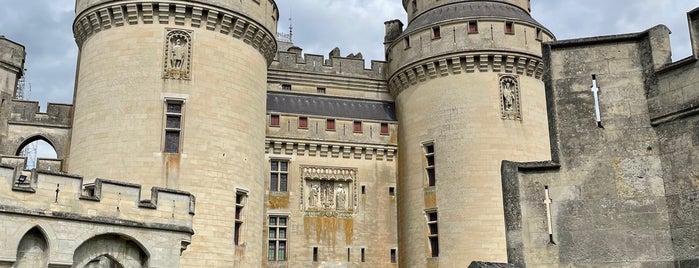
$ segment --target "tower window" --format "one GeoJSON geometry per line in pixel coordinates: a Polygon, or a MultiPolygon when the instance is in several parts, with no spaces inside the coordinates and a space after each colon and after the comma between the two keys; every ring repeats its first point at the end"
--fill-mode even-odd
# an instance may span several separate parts
{"type": "Polygon", "coordinates": [[[410,37],[408,36],[409,37],[405,37],[404,40],[405,45],[405,49],[407,49],[411,47],[410,42],[410,37]]]}
{"type": "Polygon", "coordinates": [[[435,170],[435,152],[434,145],[433,143],[429,143],[424,145],[425,153],[426,164],[425,166],[427,177],[427,186],[431,187],[436,185],[435,170]]]}
{"type": "Polygon", "coordinates": [[[289,84],[282,84],[282,90],[285,90],[290,91],[292,88],[293,87],[289,84]]]}
{"type": "Polygon", "coordinates": [[[429,244],[430,242],[431,256],[434,257],[439,257],[438,230],[438,219],[437,210],[427,211],[426,214],[427,218],[428,234],[429,244]]]}
{"type": "Polygon", "coordinates": [[[183,114],[183,100],[166,100],[165,123],[165,136],[163,152],[167,153],[180,153],[181,141],[182,128],[183,114]]]}
{"type": "Polygon", "coordinates": [[[395,187],[391,187],[393,186],[389,187],[389,196],[395,196],[395,187]]]}
{"type": "Polygon", "coordinates": [[[320,94],[326,94],[326,88],[318,87],[317,89],[317,93],[320,94]]]}
{"type": "Polygon", "coordinates": [[[326,130],[331,131],[335,131],[335,119],[326,119],[326,130]]]}
{"type": "Polygon", "coordinates": [[[284,216],[269,216],[268,243],[268,260],[273,261],[285,261],[287,258],[286,250],[287,248],[287,234],[288,218],[284,216]]]}
{"type": "Polygon", "coordinates": [[[536,30],[536,40],[541,41],[543,38],[543,33],[542,29],[538,28],[536,30]]]}
{"type": "Polygon", "coordinates": [[[511,35],[515,34],[514,25],[514,23],[509,21],[505,23],[505,33],[507,34],[511,34],[511,35]]]}
{"type": "Polygon", "coordinates": [[[298,128],[303,129],[307,129],[308,127],[308,118],[306,117],[299,117],[298,124],[298,128]]]}
{"type": "Polygon", "coordinates": [[[285,160],[270,160],[270,191],[286,192],[288,187],[288,176],[289,162],[285,160]]]}
{"type": "Polygon", "coordinates": [[[362,122],[360,121],[354,121],[353,126],[354,132],[357,133],[362,133],[362,122]]]}
{"type": "Polygon", "coordinates": [[[388,123],[381,123],[380,128],[380,134],[383,135],[387,135],[389,134],[389,130],[388,123]]]}
{"type": "Polygon", "coordinates": [[[242,232],[244,220],[243,209],[245,205],[245,202],[247,198],[247,192],[242,190],[236,191],[235,206],[235,217],[234,240],[234,245],[241,245],[242,241],[242,232]]]}
{"type": "Polygon", "coordinates": [[[397,250],[395,249],[390,249],[390,259],[391,263],[397,263],[397,250]]]}
{"type": "Polygon", "coordinates": [[[312,254],[313,254],[312,256],[313,262],[318,262],[319,255],[318,251],[318,247],[313,247],[313,251],[312,254]]]}
{"type": "Polygon", "coordinates": [[[271,116],[270,114],[270,126],[277,127],[280,125],[280,117],[281,116],[272,114],[271,116]]]}
{"type": "Polygon", "coordinates": [[[437,27],[433,27],[432,30],[433,35],[433,39],[440,39],[441,37],[441,31],[439,26],[435,26],[437,27]]]}
{"type": "Polygon", "coordinates": [[[365,248],[361,248],[361,254],[360,252],[361,258],[361,262],[366,262],[365,248]]]}
{"type": "Polygon", "coordinates": [[[469,21],[468,24],[468,33],[470,34],[474,34],[478,33],[478,26],[477,21],[469,21]]]}

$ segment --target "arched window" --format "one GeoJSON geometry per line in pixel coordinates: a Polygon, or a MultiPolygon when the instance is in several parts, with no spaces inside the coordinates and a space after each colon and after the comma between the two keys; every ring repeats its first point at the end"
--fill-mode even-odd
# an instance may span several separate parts
{"type": "Polygon", "coordinates": [[[43,232],[38,227],[34,227],[27,232],[22,238],[17,248],[16,262],[13,267],[20,268],[47,267],[49,256],[49,249],[47,240],[43,232]]]}
{"type": "Polygon", "coordinates": [[[15,156],[23,156],[27,157],[27,161],[26,166],[27,169],[32,169],[36,167],[38,158],[57,159],[57,153],[53,145],[44,136],[37,135],[26,140],[19,146],[15,156]]]}
{"type": "Polygon", "coordinates": [[[148,267],[149,255],[139,242],[128,236],[120,234],[102,234],[89,239],[82,243],[75,251],[73,257],[73,267],[89,268],[94,267],[107,267],[111,268],[134,267],[148,267]]]}

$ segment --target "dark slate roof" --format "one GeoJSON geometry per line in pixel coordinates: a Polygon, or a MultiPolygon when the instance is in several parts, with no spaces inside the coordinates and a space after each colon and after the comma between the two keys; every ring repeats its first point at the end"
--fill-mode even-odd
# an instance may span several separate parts
{"type": "Polygon", "coordinates": [[[282,113],[311,115],[329,117],[358,119],[362,119],[382,121],[397,121],[394,103],[390,102],[373,101],[354,99],[325,97],[323,96],[294,94],[274,93],[269,92],[267,95],[267,113],[282,113]]]}
{"type": "Polygon", "coordinates": [[[530,14],[524,10],[516,6],[507,3],[495,2],[476,1],[474,2],[459,2],[438,7],[421,14],[410,22],[404,33],[409,33],[417,29],[445,21],[456,20],[484,18],[500,18],[527,22],[536,25],[545,29],[542,25],[532,18],[530,14]]]}

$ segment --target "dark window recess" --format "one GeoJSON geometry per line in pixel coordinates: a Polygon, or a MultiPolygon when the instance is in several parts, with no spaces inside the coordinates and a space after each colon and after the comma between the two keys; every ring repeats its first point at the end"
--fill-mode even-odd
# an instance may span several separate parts
{"type": "Polygon", "coordinates": [[[365,249],[366,248],[361,248],[361,262],[366,262],[365,249]]]}
{"type": "Polygon", "coordinates": [[[243,214],[243,210],[245,203],[245,199],[247,198],[247,194],[245,192],[237,191],[235,201],[236,202],[235,207],[235,216],[234,239],[234,245],[240,245],[241,243],[242,229],[244,221],[243,214]]]}
{"type": "Polygon", "coordinates": [[[543,33],[542,29],[539,29],[539,27],[536,31],[536,39],[540,41],[543,39],[543,33]]]}
{"type": "Polygon", "coordinates": [[[313,256],[313,262],[318,262],[318,247],[313,247],[313,253],[312,258],[313,256]]]}
{"type": "Polygon", "coordinates": [[[270,160],[270,191],[286,192],[288,188],[288,174],[289,162],[284,160],[270,160]]]}
{"type": "Polygon", "coordinates": [[[350,262],[351,260],[351,249],[349,248],[347,248],[347,262],[350,262]]]}
{"type": "Polygon", "coordinates": [[[361,133],[362,131],[362,122],[360,121],[354,121],[353,126],[354,132],[357,133],[361,133]]]}
{"type": "Polygon", "coordinates": [[[278,127],[280,124],[280,116],[278,115],[270,115],[270,126],[273,126],[278,127]]]}
{"type": "Polygon", "coordinates": [[[433,27],[432,30],[433,35],[433,39],[437,39],[441,38],[441,30],[439,26],[435,26],[437,27],[433,27]]]}
{"type": "Polygon", "coordinates": [[[380,130],[380,134],[383,135],[388,135],[389,133],[389,128],[388,123],[381,123],[380,130]]]}
{"type": "Polygon", "coordinates": [[[391,196],[395,196],[395,187],[389,187],[389,195],[391,196]]]}
{"type": "Polygon", "coordinates": [[[165,124],[165,137],[163,149],[164,153],[179,153],[180,151],[181,138],[183,113],[182,110],[183,103],[180,101],[170,101],[166,103],[165,124]]]}
{"type": "Polygon", "coordinates": [[[390,252],[390,259],[391,263],[397,263],[397,250],[395,249],[391,249],[390,252]]]}
{"type": "Polygon", "coordinates": [[[427,223],[429,232],[428,238],[430,243],[431,255],[433,257],[439,257],[438,230],[438,217],[436,211],[432,211],[427,213],[427,223]]]}
{"type": "Polygon", "coordinates": [[[468,33],[478,33],[478,25],[476,21],[470,21],[472,22],[468,22],[468,33]]]}
{"type": "Polygon", "coordinates": [[[427,186],[435,186],[436,184],[435,161],[435,157],[434,144],[426,144],[425,147],[426,169],[427,177],[427,186]]]}
{"type": "Polygon", "coordinates": [[[335,120],[333,119],[327,119],[326,122],[326,130],[333,131],[335,130],[335,120]]]}
{"type": "Polygon", "coordinates": [[[305,129],[309,128],[308,127],[308,118],[306,117],[299,117],[298,124],[298,128],[305,129]]]}
{"type": "Polygon", "coordinates": [[[408,36],[407,38],[406,36],[404,40],[405,46],[406,49],[411,47],[410,42],[410,37],[408,36]]]}
{"type": "Polygon", "coordinates": [[[317,93],[321,94],[325,94],[326,92],[326,88],[324,88],[318,87],[317,89],[317,93]]]}
{"type": "Polygon", "coordinates": [[[282,84],[282,90],[288,90],[288,91],[292,90],[292,86],[289,84],[282,84]]]}
{"type": "Polygon", "coordinates": [[[363,185],[361,187],[361,192],[362,194],[366,194],[366,187],[367,186],[363,185]]]}
{"type": "Polygon", "coordinates": [[[515,33],[514,28],[514,23],[512,22],[506,22],[505,25],[505,33],[508,34],[513,34],[515,33]]]}

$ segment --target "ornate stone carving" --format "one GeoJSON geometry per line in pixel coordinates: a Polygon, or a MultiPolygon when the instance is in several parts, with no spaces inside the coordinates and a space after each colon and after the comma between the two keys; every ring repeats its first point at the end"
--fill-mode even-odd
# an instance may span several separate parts
{"type": "Polygon", "coordinates": [[[357,182],[356,178],[357,170],[352,168],[324,167],[301,166],[301,175],[303,179],[300,191],[300,197],[301,209],[307,216],[318,217],[331,217],[348,218],[353,216],[356,211],[357,203],[357,182]]]}
{"type": "Polygon", "coordinates": [[[189,80],[191,77],[191,67],[192,45],[191,31],[188,31],[176,29],[168,29],[166,35],[164,49],[164,64],[163,79],[174,79],[189,80]]]}
{"type": "Polygon", "coordinates": [[[521,120],[521,113],[520,92],[518,76],[512,75],[504,75],[500,74],[499,77],[500,99],[501,113],[502,119],[507,120],[521,120]]]}

